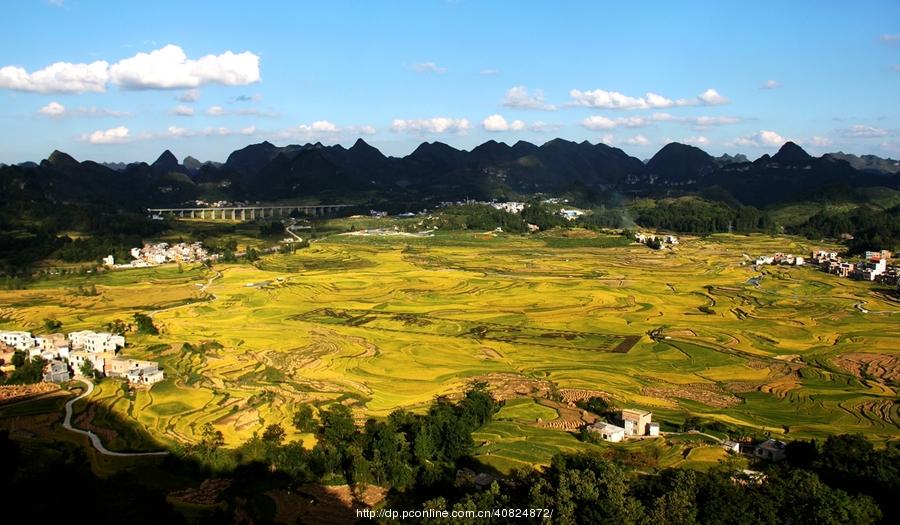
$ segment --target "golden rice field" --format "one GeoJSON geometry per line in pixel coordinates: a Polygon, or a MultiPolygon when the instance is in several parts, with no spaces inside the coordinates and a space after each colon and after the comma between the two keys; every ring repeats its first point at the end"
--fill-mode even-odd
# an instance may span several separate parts
{"type": "MultiPolygon", "coordinates": [[[[896,381],[889,365],[900,353],[900,301],[885,289],[803,268],[769,267],[756,271],[748,260],[779,251],[806,254],[815,245],[790,237],[720,235],[685,239],[676,250],[653,251],[641,245],[615,246],[615,240],[584,232],[579,235],[550,234],[527,237],[474,233],[442,233],[430,238],[331,236],[294,255],[269,255],[254,265],[217,265],[215,269],[165,267],[45,281],[28,290],[0,292],[0,327],[40,330],[44,317],[63,320],[65,330],[99,328],[114,319],[128,320],[135,311],[152,311],[161,336],[131,336],[124,355],[161,360],[168,380],[128,398],[114,380],[101,384],[93,398],[106,413],[136,423],[161,443],[193,442],[207,421],[221,429],[232,446],[269,424],[279,422],[288,427],[296,403],[341,401],[352,404],[360,417],[382,416],[399,407],[422,408],[437,395],[458,393],[473,379],[487,380],[507,399],[538,397],[557,389],[567,401],[605,393],[619,405],[651,409],[656,420],[677,423],[693,414],[760,431],[806,437],[842,432],[861,432],[876,440],[900,436],[896,381]],[[79,284],[95,284],[101,295],[87,298],[72,293],[79,284]]],[[[544,461],[555,451],[587,446],[562,430],[563,412],[541,405],[519,407],[475,435],[485,444],[479,452],[501,466],[544,461]]],[[[717,453],[699,450],[683,459],[689,463],[717,453]]]]}

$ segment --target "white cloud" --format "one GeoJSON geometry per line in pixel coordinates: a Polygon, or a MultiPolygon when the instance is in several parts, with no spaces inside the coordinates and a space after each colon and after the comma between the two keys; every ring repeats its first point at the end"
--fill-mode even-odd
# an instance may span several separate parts
{"type": "Polygon", "coordinates": [[[498,114],[494,114],[482,120],[482,125],[485,130],[493,132],[516,131],[524,130],[526,126],[524,122],[520,120],[513,120],[512,122],[508,122],[504,117],[498,114]]]}
{"type": "Polygon", "coordinates": [[[690,124],[697,130],[701,130],[716,126],[735,124],[741,123],[744,119],[732,116],[676,116],[669,113],[660,112],[662,113],[655,113],[648,118],[649,121],[658,122],[672,122],[690,124]]]}
{"type": "Polygon", "coordinates": [[[9,89],[19,91],[41,93],[69,93],[104,92],[109,79],[108,68],[108,63],[104,61],[97,61],[90,64],[74,64],[66,62],[57,62],[43,69],[29,73],[23,68],[15,66],[7,66],[0,68],[0,88],[9,89]]]}
{"type": "Polygon", "coordinates": [[[559,124],[553,123],[548,123],[541,121],[534,121],[529,127],[530,130],[536,132],[554,132],[559,130],[563,127],[559,124]]]}
{"type": "Polygon", "coordinates": [[[193,116],[195,112],[194,108],[189,106],[183,105],[177,105],[172,111],[173,114],[179,116],[193,116]]]}
{"type": "Polygon", "coordinates": [[[767,130],[760,130],[752,135],[743,137],[739,137],[727,142],[725,146],[769,147],[774,146],[781,146],[790,139],[784,137],[776,132],[767,130]]]}
{"type": "Polygon", "coordinates": [[[350,126],[341,126],[327,120],[321,120],[308,124],[301,124],[292,127],[269,133],[258,132],[257,134],[264,134],[279,139],[289,139],[312,140],[321,139],[329,141],[336,140],[341,137],[365,135],[371,135],[376,133],[376,129],[372,125],[350,126]]]}
{"type": "Polygon", "coordinates": [[[128,127],[120,126],[119,127],[103,130],[98,130],[82,138],[92,144],[115,144],[128,142],[130,140],[128,127]]]}
{"type": "Polygon", "coordinates": [[[56,102],[51,102],[40,109],[39,112],[42,115],[50,117],[62,117],[65,113],[65,108],[63,105],[56,102]]]}
{"type": "Polygon", "coordinates": [[[249,52],[236,54],[229,51],[219,55],[208,55],[195,60],[188,59],[181,47],[169,45],[149,53],[140,53],[111,65],[105,61],[98,61],[88,64],[76,64],[65,62],[57,62],[43,69],[28,73],[23,67],[7,66],[0,68],[0,88],[39,93],[70,93],[103,92],[110,81],[125,89],[175,89],[194,88],[206,84],[241,85],[259,82],[259,56],[249,52]]]}
{"type": "Polygon", "coordinates": [[[440,67],[434,62],[428,62],[418,63],[413,65],[412,68],[415,72],[420,73],[430,73],[443,74],[448,70],[444,67],[440,67]]]}
{"type": "Polygon", "coordinates": [[[814,147],[830,147],[833,145],[833,141],[830,138],[818,136],[813,136],[812,138],[804,142],[804,143],[814,147]]]}
{"type": "Polygon", "coordinates": [[[760,89],[766,90],[770,90],[775,89],[781,86],[781,85],[778,81],[770,79],[770,80],[765,81],[760,87],[760,89]]]}
{"type": "Polygon", "coordinates": [[[240,133],[243,135],[253,135],[256,131],[256,127],[252,125],[241,129],[240,133]]]}
{"type": "Polygon", "coordinates": [[[262,117],[277,117],[278,113],[255,108],[239,109],[227,109],[221,106],[212,106],[206,110],[206,115],[217,117],[231,115],[243,116],[262,117]]]}
{"type": "Polygon", "coordinates": [[[698,146],[705,146],[710,144],[710,140],[707,137],[700,135],[696,136],[688,137],[682,139],[680,142],[687,144],[698,146]]]}
{"type": "Polygon", "coordinates": [[[847,137],[856,138],[874,138],[887,136],[889,133],[887,130],[867,125],[858,124],[852,126],[849,128],[842,130],[842,134],[847,137]]]}
{"type": "Polygon", "coordinates": [[[394,119],[390,128],[392,132],[402,132],[419,134],[426,133],[436,134],[447,133],[452,133],[465,134],[471,127],[470,122],[464,118],[435,117],[428,119],[413,119],[409,120],[401,119],[394,119]]]}
{"type": "Polygon", "coordinates": [[[190,89],[185,91],[180,95],[179,94],[178,100],[182,102],[197,102],[200,98],[200,89],[190,89]]]}
{"type": "Polygon", "coordinates": [[[195,60],[189,59],[179,46],[170,44],[149,53],[141,53],[121,61],[109,67],[110,80],[124,89],[178,89],[195,88],[206,84],[239,85],[251,84],[260,80],[259,57],[251,52],[235,53],[228,51],[219,55],[207,55],[195,60]]]}
{"type": "Polygon", "coordinates": [[[715,90],[710,88],[693,99],[680,99],[674,100],[655,93],[649,92],[642,97],[629,96],[618,92],[599,89],[584,91],[573,89],[569,93],[573,102],[569,105],[606,109],[646,109],[706,105],[719,105],[727,103],[728,99],[722,96],[715,90]]]}
{"type": "Polygon", "coordinates": [[[63,7],[65,0],[48,0],[48,4],[59,7],[63,7]]]}
{"type": "Polygon", "coordinates": [[[887,43],[900,42],[900,33],[895,34],[882,34],[879,38],[880,41],[887,43]]]}
{"type": "Polygon", "coordinates": [[[639,134],[625,140],[626,144],[641,146],[645,146],[650,144],[650,140],[642,134],[639,134]]]}
{"type": "Polygon", "coordinates": [[[705,91],[698,96],[699,100],[707,105],[721,105],[729,103],[728,99],[722,96],[714,89],[710,88],[705,91]]]}
{"type": "Polygon", "coordinates": [[[70,110],[63,105],[57,102],[52,102],[38,110],[38,114],[43,116],[52,118],[75,117],[111,117],[115,118],[132,116],[129,112],[111,110],[94,107],[79,107],[70,110]]]}
{"type": "Polygon", "coordinates": [[[544,99],[544,95],[542,90],[538,89],[531,94],[526,87],[521,85],[510,88],[506,93],[502,102],[504,106],[512,108],[525,109],[534,109],[552,111],[556,109],[555,105],[547,104],[544,99]]]}
{"type": "Polygon", "coordinates": [[[584,119],[581,124],[585,128],[594,130],[603,129],[614,129],[618,124],[614,120],[601,116],[591,116],[584,119]]]}
{"type": "Polygon", "coordinates": [[[485,76],[493,76],[501,74],[499,69],[489,68],[485,68],[480,71],[479,74],[485,76]]]}
{"type": "Polygon", "coordinates": [[[224,127],[209,127],[201,129],[191,129],[174,126],[170,126],[167,130],[166,134],[161,135],[149,135],[142,137],[147,139],[164,138],[186,138],[197,137],[220,136],[230,136],[236,132],[224,127]]]}

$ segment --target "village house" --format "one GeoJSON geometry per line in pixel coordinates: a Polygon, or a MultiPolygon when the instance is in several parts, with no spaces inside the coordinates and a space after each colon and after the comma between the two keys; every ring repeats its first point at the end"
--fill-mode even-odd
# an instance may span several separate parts
{"type": "Polygon", "coordinates": [[[71,378],[68,366],[63,360],[55,359],[47,362],[44,369],[43,376],[43,380],[47,382],[60,383],[71,380],[71,378]]]}
{"type": "Polygon", "coordinates": [[[68,334],[69,342],[72,350],[84,350],[91,353],[106,352],[116,353],[117,349],[125,346],[125,338],[120,335],[104,332],[96,332],[85,330],[84,331],[72,332],[68,334]]]}
{"type": "Polygon", "coordinates": [[[39,346],[43,352],[49,352],[59,358],[66,359],[68,358],[70,349],[67,337],[61,333],[55,333],[35,337],[36,345],[39,346]]]}
{"type": "Polygon", "coordinates": [[[621,427],[608,423],[600,421],[593,424],[588,427],[589,432],[599,433],[601,437],[604,441],[615,442],[620,442],[624,440],[625,436],[625,429],[621,427]]]}
{"type": "Polygon", "coordinates": [[[101,372],[105,371],[106,361],[116,357],[116,353],[90,352],[79,350],[70,352],[69,363],[76,375],[81,375],[81,369],[85,362],[90,362],[94,369],[101,372]]]}
{"type": "Polygon", "coordinates": [[[35,340],[30,332],[20,331],[0,331],[0,342],[1,342],[17,350],[23,351],[27,351],[35,347],[35,340]]]}
{"type": "Polygon", "coordinates": [[[651,423],[652,413],[634,409],[624,409],[622,412],[622,420],[626,436],[644,436],[649,434],[649,427],[651,423]]]}
{"type": "Polygon", "coordinates": [[[773,461],[782,461],[786,456],[785,449],[786,445],[784,442],[773,439],[769,439],[764,442],[756,446],[753,451],[753,455],[758,458],[773,461]]]}

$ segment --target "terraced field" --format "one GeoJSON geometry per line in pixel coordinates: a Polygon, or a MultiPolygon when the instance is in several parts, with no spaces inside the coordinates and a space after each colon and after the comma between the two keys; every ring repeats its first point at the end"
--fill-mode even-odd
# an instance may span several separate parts
{"type": "MultiPolygon", "coordinates": [[[[569,400],[605,392],[619,404],[653,410],[655,419],[674,424],[693,414],[749,428],[806,437],[838,432],[863,432],[876,440],[900,436],[896,378],[892,369],[900,347],[900,300],[873,285],[830,276],[808,268],[753,268],[748,262],[758,255],[781,251],[805,254],[814,245],[789,237],[719,235],[685,240],[676,250],[655,251],[617,238],[584,233],[576,238],[553,234],[526,237],[473,233],[439,233],[434,237],[331,236],[296,254],[267,256],[255,265],[216,265],[215,273],[199,268],[134,270],[41,283],[33,289],[0,293],[0,327],[30,329],[40,334],[42,319],[55,316],[69,330],[100,327],[115,319],[128,320],[135,311],[150,311],[163,333],[159,336],[130,336],[125,355],[161,360],[169,379],[130,397],[112,381],[94,394],[95,401],[122,420],[136,422],[162,443],[194,441],[207,421],[223,431],[232,446],[272,422],[288,424],[296,402],[351,403],[359,417],[382,416],[399,407],[417,409],[438,395],[459,393],[470,380],[485,380],[504,391],[504,399],[545,398],[553,391],[569,400]],[[72,294],[79,284],[95,284],[101,295],[89,298],[72,294]]],[[[587,445],[559,429],[567,427],[562,407],[512,404],[476,436],[483,444],[478,454],[501,468],[546,461],[554,450],[576,450],[587,445]]],[[[679,460],[697,462],[716,453],[698,450],[679,460]]],[[[112,445],[142,447],[116,435],[112,445]]]]}

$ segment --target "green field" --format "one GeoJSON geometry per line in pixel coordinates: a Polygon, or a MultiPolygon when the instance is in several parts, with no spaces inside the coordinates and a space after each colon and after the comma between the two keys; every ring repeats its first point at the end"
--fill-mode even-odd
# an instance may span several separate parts
{"type": "MultiPolygon", "coordinates": [[[[757,432],[803,437],[858,431],[877,441],[900,436],[896,375],[859,372],[872,360],[897,358],[900,338],[900,300],[877,285],[838,278],[807,268],[767,267],[758,272],[748,262],[757,256],[781,251],[805,254],[816,245],[793,237],[719,235],[685,239],[676,250],[654,251],[614,236],[547,234],[527,236],[443,231],[432,237],[331,236],[291,255],[270,255],[251,265],[217,265],[214,270],[166,267],[44,280],[25,290],[0,292],[0,328],[30,329],[39,334],[45,317],[59,318],[65,330],[98,329],[114,319],[128,320],[137,311],[152,311],[161,336],[129,335],[126,356],[161,360],[168,380],[128,398],[113,380],[94,393],[94,401],[124,421],[135,422],[160,443],[192,442],[207,421],[224,432],[228,445],[237,445],[267,424],[279,422],[290,428],[290,417],[299,402],[327,403],[337,400],[351,403],[360,418],[385,415],[398,407],[421,408],[438,395],[460,393],[474,379],[504,385],[508,406],[476,436],[479,457],[503,470],[519,464],[546,462],[554,451],[589,447],[571,434],[549,427],[556,411],[530,401],[551,386],[573,399],[605,393],[619,405],[652,410],[655,420],[674,425],[693,414],[757,432]],[[77,296],[71,289],[95,283],[100,296],[77,296]]],[[[715,461],[716,452],[691,449],[684,463],[715,461]]],[[[145,438],[136,443],[121,433],[111,447],[150,447],[145,438]]],[[[296,433],[288,438],[311,439],[296,433]]]]}

